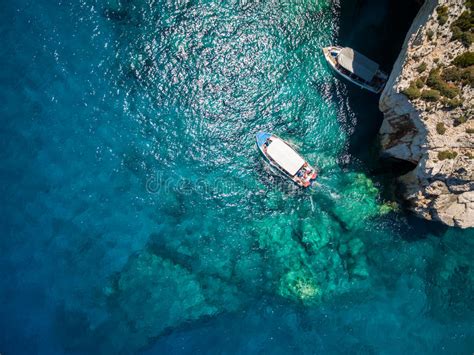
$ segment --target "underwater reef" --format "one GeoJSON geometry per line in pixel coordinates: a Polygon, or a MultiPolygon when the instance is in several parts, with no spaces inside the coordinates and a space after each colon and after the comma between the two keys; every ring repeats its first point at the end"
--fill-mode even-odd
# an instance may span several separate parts
{"type": "Polygon", "coordinates": [[[1,327],[0,350],[4,354],[259,353],[334,354],[371,353],[472,353],[474,339],[472,232],[416,218],[400,209],[392,191],[393,180],[378,166],[376,134],[383,117],[377,106],[377,98],[333,76],[319,49],[335,42],[357,48],[387,68],[395,58],[384,44],[395,35],[394,25],[413,21],[402,0],[328,1],[182,1],[122,0],[67,2],[7,0],[0,25],[5,44],[0,83],[6,104],[0,106],[6,124],[1,126],[2,228],[0,270],[1,327]],[[302,191],[267,167],[255,148],[255,132],[272,131],[291,143],[319,172],[316,187],[302,191]]]}
{"type": "Polygon", "coordinates": [[[96,290],[106,309],[106,317],[95,324],[88,323],[86,314],[74,318],[64,309],[59,322],[70,323],[70,329],[87,327],[88,331],[80,342],[71,339],[67,344],[81,344],[77,349],[90,351],[100,341],[104,352],[112,348],[119,353],[136,351],[149,345],[155,339],[173,330],[182,328],[191,322],[243,310],[246,306],[262,297],[279,297],[308,306],[319,305],[351,292],[368,292],[370,272],[368,256],[363,236],[366,224],[371,220],[387,213],[373,182],[361,173],[347,174],[339,173],[337,181],[340,195],[335,197],[341,203],[337,204],[323,195],[319,196],[319,204],[324,206],[323,210],[312,211],[310,203],[292,210],[290,214],[282,212],[280,206],[292,203],[288,192],[273,190],[268,192],[258,218],[240,228],[237,235],[227,235],[223,226],[206,217],[199,222],[208,227],[205,234],[193,232],[193,227],[186,222],[192,222],[191,210],[183,211],[176,226],[167,226],[169,233],[159,232],[152,234],[146,247],[130,257],[122,270],[115,274],[101,290],[96,290]],[[339,222],[334,224],[336,214],[339,222]],[[81,322],[71,321],[76,318],[81,322]]]}

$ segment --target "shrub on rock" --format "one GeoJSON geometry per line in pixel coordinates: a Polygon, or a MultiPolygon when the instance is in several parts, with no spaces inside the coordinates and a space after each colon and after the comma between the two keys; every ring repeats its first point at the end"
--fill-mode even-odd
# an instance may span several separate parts
{"type": "Polygon", "coordinates": [[[472,11],[467,10],[469,11],[464,11],[458,18],[458,19],[453,22],[452,27],[456,27],[462,31],[471,31],[473,26],[474,18],[472,11]]]}
{"type": "Polygon", "coordinates": [[[457,40],[461,42],[466,48],[470,47],[474,40],[474,36],[472,32],[474,23],[474,12],[469,10],[462,13],[457,20],[455,20],[451,26],[452,34],[452,40],[457,40]]]}
{"type": "Polygon", "coordinates": [[[471,66],[467,68],[462,72],[462,84],[465,85],[470,85],[473,89],[474,87],[474,66],[471,66]]]}
{"type": "Polygon", "coordinates": [[[421,97],[424,101],[435,102],[439,100],[440,96],[440,92],[437,90],[427,89],[429,90],[423,90],[421,93],[421,97]]]}
{"type": "Polygon", "coordinates": [[[437,14],[437,18],[439,25],[443,26],[447,21],[448,19],[448,7],[445,5],[441,5],[443,6],[438,6],[438,8],[436,10],[437,14]]]}
{"type": "Polygon", "coordinates": [[[426,84],[430,87],[440,92],[440,94],[451,99],[458,95],[460,92],[459,88],[451,84],[446,83],[442,78],[440,74],[440,68],[431,70],[427,79],[426,84]]]}
{"type": "Polygon", "coordinates": [[[419,78],[414,81],[416,82],[414,82],[416,87],[420,89],[423,88],[424,84],[424,81],[421,79],[419,78]]]}
{"type": "Polygon", "coordinates": [[[474,65],[474,52],[466,52],[462,54],[457,56],[453,61],[453,64],[461,68],[466,68],[472,65],[474,65]]]}
{"type": "Polygon", "coordinates": [[[444,81],[456,83],[462,85],[467,85],[474,86],[474,65],[467,68],[460,68],[453,66],[443,70],[441,77],[444,81]]]}
{"type": "Polygon", "coordinates": [[[442,102],[446,105],[445,106],[451,109],[457,108],[462,106],[463,104],[463,100],[459,98],[454,98],[452,99],[446,99],[442,102]]]}
{"type": "Polygon", "coordinates": [[[453,159],[457,156],[457,152],[446,150],[448,151],[442,151],[438,152],[438,159],[440,160],[453,159]]]}
{"type": "Polygon", "coordinates": [[[418,69],[416,69],[418,73],[420,73],[424,72],[427,68],[427,64],[424,62],[423,62],[416,68],[418,69]]]}
{"type": "Polygon", "coordinates": [[[463,73],[462,69],[455,67],[450,67],[445,69],[444,69],[441,75],[442,79],[446,80],[444,81],[456,82],[460,81],[462,79],[462,75],[463,73]]]}
{"type": "Polygon", "coordinates": [[[406,95],[410,100],[414,100],[419,98],[421,95],[421,93],[419,89],[412,83],[411,83],[409,87],[403,90],[402,93],[406,95]]]}
{"type": "Polygon", "coordinates": [[[411,86],[406,89],[402,91],[410,100],[413,100],[419,98],[421,94],[420,90],[417,88],[411,86]]]}
{"type": "Polygon", "coordinates": [[[450,99],[454,99],[456,96],[460,94],[460,89],[457,87],[451,84],[445,84],[439,90],[442,95],[450,99]]]}
{"type": "Polygon", "coordinates": [[[444,135],[445,131],[446,133],[446,128],[444,124],[445,123],[440,122],[438,124],[437,122],[436,129],[437,133],[441,135],[444,135]]]}

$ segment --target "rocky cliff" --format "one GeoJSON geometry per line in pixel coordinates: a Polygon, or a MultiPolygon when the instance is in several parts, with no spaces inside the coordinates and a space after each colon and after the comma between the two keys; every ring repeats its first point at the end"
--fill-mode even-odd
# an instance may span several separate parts
{"type": "Polygon", "coordinates": [[[403,47],[380,99],[379,107],[384,114],[384,120],[380,132],[383,156],[413,163],[414,169],[400,178],[403,188],[404,198],[408,201],[410,209],[423,218],[440,221],[448,225],[465,228],[474,226],[474,153],[473,82],[474,82],[472,17],[474,12],[472,0],[426,0],[415,19],[407,35],[403,47]]]}

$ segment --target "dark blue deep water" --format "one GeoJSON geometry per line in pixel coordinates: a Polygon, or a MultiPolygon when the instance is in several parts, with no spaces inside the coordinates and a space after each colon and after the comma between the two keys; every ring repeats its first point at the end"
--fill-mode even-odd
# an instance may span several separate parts
{"type": "Polygon", "coordinates": [[[336,79],[323,61],[320,47],[334,42],[353,46],[379,61],[389,71],[417,9],[416,1],[221,0],[3,0],[0,13],[0,179],[0,354],[260,353],[269,354],[471,354],[474,350],[474,231],[446,227],[412,217],[397,206],[391,176],[378,164],[376,134],[382,118],[377,109],[377,97],[336,79]],[[319,186],[311,191],[300,191],[267,169],[254,147],[254,134],[259,130],[269,130],[293,142],[308,160],[320,168],[319,186]]]}

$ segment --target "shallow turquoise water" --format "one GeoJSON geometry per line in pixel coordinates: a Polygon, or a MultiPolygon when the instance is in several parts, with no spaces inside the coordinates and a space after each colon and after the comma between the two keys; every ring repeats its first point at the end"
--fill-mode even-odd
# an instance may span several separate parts
{"type": "Polygon", "coordinates": [[[2,14],[1,33],[3,41],[1,82],[2,154],[1,322],[0,353],[121,352],[228,353],[471,353],[474,343],[473,262],[474,232],[447,228],[394,211],[389,178],[371,173],[377,169],[375,135],[381,118],[376,109],[377,98],[336,80],[323,62],[320,47],[336,41],[355,45],[389,67],[396,54],[379,50],[392,37],[390,19],[393,3],[371,2],[358,6],[349,1],[194,2],[112,1],[9,3],[2,14]],[[254,134],[259,130],[270,130],[293,142],[308,160],[321,168],[319,188],[304,193],[269,171],[254,148],[254,134]],[[353,14],[361,21],[348,32],[347,27],[355,21],[353,14]]]}

